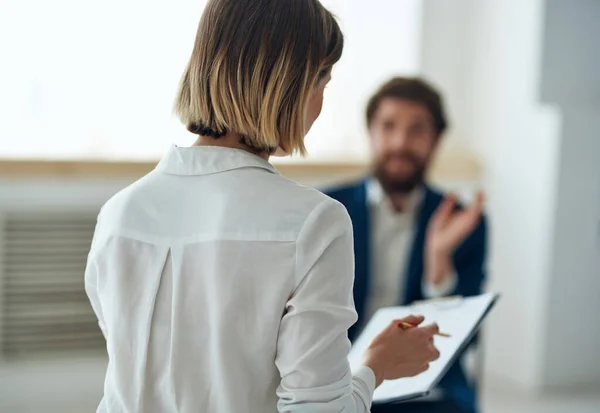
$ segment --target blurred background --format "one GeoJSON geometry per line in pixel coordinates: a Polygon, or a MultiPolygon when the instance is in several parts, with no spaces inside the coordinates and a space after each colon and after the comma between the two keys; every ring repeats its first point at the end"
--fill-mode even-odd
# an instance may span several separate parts
{"type": "MultiPolygon", "coordinates": [[[[486,192],[491,229],[488,290],[500,292],[503,298],[485,325],[481,347],[471,366],[483,392],[482,412],[600,412],[600,401],[600,177],[600,0],[322,0],[339,18],[346,37],[346,49],[327,90],[323,114],[307,138],[310,156],[275,161],[283,175],[317,187],[359,176],[367,171],[368,145],[363,113],[366,100],[376,87],[393,75],[421,75],[443,92],[452,126],[430,176],[439,187],[456,191],[466,200],[480,187],[486,192]]],[[[83,290],[83,272],[98,209],[113,194],[152,169],[169,144],[190,145],[194,140],[170,113],[177,85],[189,56],[204,0],[54,0],[0,0],[0,412],[92,412],[101,397],[106,358],[96,321],[83,290]]]]}

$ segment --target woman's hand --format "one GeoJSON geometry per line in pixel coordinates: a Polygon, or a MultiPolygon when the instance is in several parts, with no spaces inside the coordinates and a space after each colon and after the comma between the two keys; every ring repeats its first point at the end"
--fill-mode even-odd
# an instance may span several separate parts
{"type": "Polygon", "coordinates": [[[429,363],[439,358],[440,352],[434,347],[433,337],[439,330],[436,324],[418,328],[404,329],[399,326],[403,322],[418,325],[422,323],[425,318],[418,316],[411,316],[394,321],[375,338],[365,353],[363,364],[372,369],[376,377],[376,385],[378,386],[385,380],[390,380],[417,375],[429,369],[429,363]]]}

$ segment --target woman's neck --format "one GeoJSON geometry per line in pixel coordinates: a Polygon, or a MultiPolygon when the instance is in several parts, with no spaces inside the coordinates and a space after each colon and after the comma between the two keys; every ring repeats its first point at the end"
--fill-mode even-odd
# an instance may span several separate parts
{"type": "Polygon", "coordinates": [[[266,151],[258,151],[241,142],[240,136],[235,133],[229,132],[224,136],[216,139],[212,137],[206,136],[199,136],[197,140],[191,146],[210,146],[227,147],[231,148],[244,150],[255,155],[260,157],[268,161],[270,156],[270,153],[266,151]]]}

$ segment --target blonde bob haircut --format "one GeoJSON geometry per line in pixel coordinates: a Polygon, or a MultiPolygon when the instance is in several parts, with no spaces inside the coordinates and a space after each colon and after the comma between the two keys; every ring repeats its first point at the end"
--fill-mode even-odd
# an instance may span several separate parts
{"type": "Polygon", "coordinates": [[[341,56],[343,47],[343,35],[333,15],[323,7],[318,0],[209,0],[200,21],[192,54],[181,81],[175,105],[175,112],[191,133],[219,138],[231,131],[239,134],[243,143],[257,150],[273,152],[280,147],[284,152],[305,154],[304,137],[307,131],[305,113],[310,93],[328,73],[341,56]]]}

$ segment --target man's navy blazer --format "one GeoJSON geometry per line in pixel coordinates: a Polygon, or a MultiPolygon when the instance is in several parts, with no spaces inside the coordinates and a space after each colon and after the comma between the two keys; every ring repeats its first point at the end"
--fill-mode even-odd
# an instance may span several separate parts
{"type": "MultiPolygon", "coordinates": [[[[367,193],[367,179],[325,191],[328,195],[342,203],[347,209],[353,223],[355,264],[354,301],[360,321],[348,332],[352,341],[359,332],[355,329],[360,325],[365,312],[369,291],[371,272],[371,224],[367,193]]],[[[425,185],[425,195],[417,214],[414,237],[406,268],[400,269],[405,273],[398,275],[398,279],[405,281],[404,296],[398,297],[398,302],[407,304],[424,298],[421,287],[423,282],[425,238],[428,224],[434,213],[443,200],[443,194],[425,185]]],[[[451,295],[471,296],[480,294],[485,276],[486,240],[486,221],[483,217],[481,222],[473,232],[456,250],[453,257],[453,263],[458,279],[456,287],[451,295]]],[[[448,396],[468,411],[476,411],[476,394],[473,386],[467,379],[458,361],[448,372],[442,380],[440,386],[448,396]]]]}

